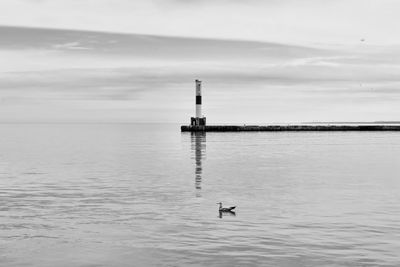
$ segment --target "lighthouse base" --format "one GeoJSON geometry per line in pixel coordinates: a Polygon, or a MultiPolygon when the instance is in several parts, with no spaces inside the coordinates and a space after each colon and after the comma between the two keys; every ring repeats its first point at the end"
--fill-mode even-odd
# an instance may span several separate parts
{"type": "Polygon", "coordinates": [[[206,118],[204,117],[198,118],[200,117],[191,117],[191,125],[194,126],[205,126],[206,124],[206,118]]]}
{"type": "Polygon", "coordinates": [[[195,128],[196,130],[201,131],[205,130],[206,122],[206,118],[204,117],[191,117],[191,127],[195,128]]]}

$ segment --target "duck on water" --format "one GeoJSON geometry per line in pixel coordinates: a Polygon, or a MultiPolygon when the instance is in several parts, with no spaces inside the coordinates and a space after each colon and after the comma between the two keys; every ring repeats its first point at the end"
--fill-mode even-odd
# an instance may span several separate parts
{"type": "Polygon", "coordinates": [[[220,202],[216,204],[219,204],[219,218],[222,218],[223,216],[223,214],[227,214],[231,215],[236,216],[236,214],[234,210],[237,207],[235,206],[234,206],[227,208],[222,207],[222,202],[220,202]]]}
{"type": "Polygon", "coordinates": [[[222,202],[220,202],[216,204],[219,204],[219,212],[234,212],[234,210],[236,207],[237,206],[232,206],[228,208],[226,208],[222,207],[222,202]]]}

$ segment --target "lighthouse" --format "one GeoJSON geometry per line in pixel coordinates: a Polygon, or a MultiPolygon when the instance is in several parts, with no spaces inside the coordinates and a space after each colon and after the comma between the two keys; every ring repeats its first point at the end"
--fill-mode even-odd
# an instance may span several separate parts
{"type": "Polygon", "coordinates": [[[196,126],[196,128],[204,128],[204,127],[206,124],[206,119],[202,114],[202,100],[201,85],[201,81],[196,79],[195,82],[195,93],[196,113],[196,117],[191,117],[191,124],[192,126],[196,126]]]}

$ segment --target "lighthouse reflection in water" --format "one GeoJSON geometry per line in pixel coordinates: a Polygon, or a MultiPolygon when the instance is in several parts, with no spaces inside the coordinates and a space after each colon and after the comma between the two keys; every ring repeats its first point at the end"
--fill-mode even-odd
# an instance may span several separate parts
{"type": "Polygon", "coordinates": [[[206,154],[206,133],[204,132],[192,132],[191,135],[191,142],[192,158],[194,158],[195,162],[195,180],[196,196],[199,197],[201,196],[200,192],[201,188],[202,178],[202,170],[203,172],[202,162],[205,158],[206,154]]]}

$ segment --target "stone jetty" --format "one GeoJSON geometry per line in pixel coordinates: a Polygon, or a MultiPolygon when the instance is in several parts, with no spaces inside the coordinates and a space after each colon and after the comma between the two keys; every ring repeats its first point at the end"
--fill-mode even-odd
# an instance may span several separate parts
{"type": "Polygon", "coordinates": [[[193,125],[181,126],[181,132],[229,132],[260,131],[274,132],[283,131],[400,131],[400,125],[381,125],[383,124],[376,125],[372,124],[366,125],[335,125],[331,124],[325,125],[298,125],[267,125],[263,126],[255,125],[203,125],[205,126],[197,125],[193,125]]]}

